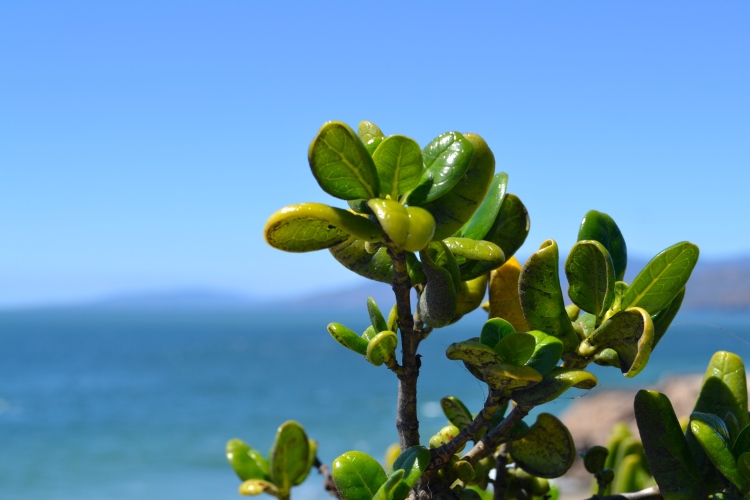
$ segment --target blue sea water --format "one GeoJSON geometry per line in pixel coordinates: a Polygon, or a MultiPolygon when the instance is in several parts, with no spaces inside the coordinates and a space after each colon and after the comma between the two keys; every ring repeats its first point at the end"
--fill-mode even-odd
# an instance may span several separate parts
{"type": "MultiPolygon", "coordinates": [[[[262,313],[242,310],[186,311],[67,310],[0,311],[0,499],[236,499],[239,481],[224,460],[225,441],[238,436],[260,450],[269,449],[277,426],[289,418],[300,422],[319,444],[319,457],[327,463],[345,451],[358,448],[380,459],[386,447],[395,440],[395,377],[384,367],[377,368],[333,341],[324,328],[329,321],[339,321],[360,332],[366,325],[366,315],[325,315],[314,313],[262,313]]],[[[750,313],[736,314],[681,314],[655,352],[647,369],[635,379],[624,379],[617,369],[595,369],[601,387],[636,387],[656,381],[665,374],[703,371],[713,351],[725,349],[750,357],[750,313]]],[[[437,401],[446,394],[458,396],[472,409],[478,409],[487,392],[459,363],[445,359],[444,350],[450,343],[478,335],[484,317],[475,312],[459,324],[433,333],[420,347],[423,362],[419,407],[424,441],[445,423],[437,401]]],[[[294,498],[324,499],[320,478],[314,471],[294,498]]],[[[576,391],[544,408],[558,414],[584,392],[576,391]]]]}

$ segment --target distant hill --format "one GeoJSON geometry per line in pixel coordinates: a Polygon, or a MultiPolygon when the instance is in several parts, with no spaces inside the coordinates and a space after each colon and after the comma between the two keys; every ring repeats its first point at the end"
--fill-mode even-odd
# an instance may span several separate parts
{"type": "MultiPolygon", "coordinates": [[[[249,296],[222,290],[196,289],[169,290],[156,292],[120,294],[106,297],[87,306],[114,309],[261,309],[292,308],[306,310],[318,310],[331,309],[341,311],[362,310],[367,297],[373,297],[382,308],[388,308],[394,301],[390,285],[363,279],[356,285],[337,289],[286,297],[282,300],[249,296]]],[[[691,277],[683,305],[683,310],[750,310],[750,256],[727,260],[699,262],[691,277]]],[[[630,258],[625,280],[631,283],[635,275],[646,265],[647,259],[630,258]]],[[[568,290],[563,271],[560,275],[563,291],[568,290]]]]}

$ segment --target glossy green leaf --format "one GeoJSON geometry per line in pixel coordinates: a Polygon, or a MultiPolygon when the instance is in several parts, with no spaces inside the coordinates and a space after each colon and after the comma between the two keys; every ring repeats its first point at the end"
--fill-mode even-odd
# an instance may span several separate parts
{"type": "Polygon", "coordinates": [[[433,238],[436,227],[436,223],[434,217],[425,209],[418,207],[405,207],[409,218],[409,226],[405,243],[402,248],[411,252],[416,252],[425,248],[433,238]]]}
{"type": "Polygon", "coordinates": [[[372,214],[371,209],[367,206],[368,199],[357,199],[355,200],[347,200],[347,204],[349,205],[350,209],[359,214],[368,215],[372,214]]]}
{"type": "Polygon", "coordinates": [[[533,368],[538,371],[543,375],[548,374],[557,364],[561,358],[563,350],[563,345],[561,340],[538,330],[533,330],[527,333],[535,338],[535,345],[533,353],[526,365],[533,368]]]}
{"type": "Polygon", "coordinates": [[[376,198],[380,192],[378,176],[374,162],[362,141],[347,125],[341,122],[332,121],[324,124],[312,142],[308,152],[308,159],[313,174],[323,190],[334,197],[346,200],[376,198]]]}
{"type": "Polygon", "coordinates": [[[669,305],[685,286],[698,259],[699,251],[697,246],[689,242],[681,242],[662,251],[649,262],[633,281],[623,297],[621,308],[640,307],[652,314],[656,314],[669,305]]]}
{"type": "Polygon", "coordinates": [[[394,500],[394,496],[397,486],[402,482],[405,472],[402,468],[390,474],[386,481],[378,490],[371,500],[394,500]]]}
{"type": "Polygon", "coordinates": [[[441,399],[440,403],[444,413],[450,422],[460,430],[462,430],[470,424],[473,420],[472,414],[464,404],[457,398],[453,396],[446,396],[441,399]]]}
{"type": "Polygon", "coordinates": [[[369,341],[373,339],[379,332],[375,330],[375,328],[371,325],[369,325],[364,331],[361,337],[366,341],[369,343],[369,341]]]}
{"type": "Polygon", "coordinates": [[[626,377],[632,377],[638,374],[647,364],[653,343],[653,325],[650,317],[644,309],[638,308],[631,308],[618,313],[598,327],[594,333],[581,343],[578,352],[584,356],[590,356],[608,348],[613,349],[619,356],[621,370],[626,377]]]}
{"type": "Polygon", "coordinates": [[[483,240],[493,225],[498,216],[506,192],[508,180],[508,175],[503,172],[495,174],[485,197],[479,207],[468,222],[458,231],[457,236],[477,240],[483,240]]]}
{"type": "Polygon", "coordinates": [[[327,330],[332,337],[340,344],[362,355],[365,355],[367,350],[368,342],[353,331],[341,324],[337,323],[331,323],[327,326],[327,330]]]}
{"type": "Polygon", "coordinates": [[[597,326],[597,317],[590,313],[585,313],[581,315],[573,322],[574,328],[578,329],[581,333],[582,338],[586,338],[593,334],[596,330],[597,326]]]}
{"type": "Polygon", "coordinates": [[[344,241],[352,235],[362,240],[374,242],[379,241],[383,238],[383,233],[379,226],[366,218],[341,209],[318,203],[303,203],[282,208],[270,216],[264,229],[264,235],[268,244],[278,249],[291,252],[305,252],[318,250],[331,247],[344,241]]]}
{"type": "Polygon", "coordinates": [[[270,480],[282,494],[288,492],[293,484],[297,484],[297,479],[309,473],[309,441],[303,428],[297,423],[293,421],[287,421],[279,427],[270,454],[270,480]]]}
{"type": "MultiPolygon", "coordinates": [[[[436,222],[436,229],[432,240],[441,240],[451,236],[469,220],[481,203],[491,183],[494,172],[495,164],[494,156],[485,141],[476,134],[467,134],[463,136],[472,144],[474,151],[468,168],[457,184],[445,194],[431,202],[420,205],[432,214],[436,222]]],[[[412,205],[411,194],[409,200],[412,205]]]]}
{"type": "Polygon", "coordinates": [[[418,301],[417,310],[424,323],[433,328],[440,328],[450,323],[455,316],[457,309],[457,294],[453,275],[446,269],[436,264],[429,255],[427,251],[421,251],[420,257],[426,277],[426,282],[418,301]]]}
{"type": "Polygon", "coordinates": [[[589,390],[596,386],[598,382],[597,378],[592,374],[584,370],[580,370],[571,368],[555,367],[538,383],[531,387],[524,389],[514,391],[512,396],[518,405],[526,407],[531,407],[541,405],[557,398],[570,388],[573,387],[580,389],[589,390]]]}
{"type": "Polygon", "coordinates": [[[507,192],[504,198],[497,216],[492,226],[483,238],[496,244],[504,251],[506,258],[510,258],[521,247],[525,241],[530,229],[530,221],[527,209],[516,195],[507,192]]]}
{"type": "Polygon", "coordinates": [[[317,455],[318,447],[318,442],[308,438],[308,446],[309,450],[308,457],[308,465],[305,469],[305,473],[297,477],[293,483],[293,487],[294,486],[300,485],[308,476],[311,470],[313,469],[317,455]]]}
{"type": "Polygon", "coordinates": [[[540,382],[543,378],[541,374],[533,368],[526,366],[520,366],[503,363],[495,363],[484,368],[481,379],[485,381],[492,389],[499,391],[509,391],[532,386],[540,382]]]}
{"type": "Polygon", "coordinates": [[[728,430],[729,434],[729,443],[735,443],[735,441],[739,435],[741,430],[738,422],[734,414],[730,413],[725,413],[723,420],[728,430]]]}
{"type": "Polygon", "coordinates": [[[393,200],[398,200],[400,195],[412,191],[419,184],[423,168],[422,152],[418,144],[413,140],[407,137],[399,135],[393,135],[383,140],[372,155],[378,174],[380,185],[380,194],[384,196],[388,195],[393,200]]]}
{"type": "Polygon", "coordinates": [[[691,415],[690,428],[692,433],[700,444],[708,457],[719,472],[741,490],[746,486],[746,481],[738,471],[735,458],[730,450],[731,446],[729,442],[726,428],[720,418],[714,415],[695,412],[691,415]]]}
{"type": "Polygon", "coordinates": [[[704,485],[669,399],[664,395],[655,391],[640,390],[636,395],[634,405],[636,421],[650,468],[663,496],[667,499],[681,499],[690,500],[707,498],[704,485]]]}
{"type": "Polygon", "coordinates": [[[379,366],[386,362],[394,357],[395,352],[398,342],[398,337],[394,332],[388,330],[377,333],[368,343],[366,354],[366,359],[374,365],[379,366]]]}
{"type": "Polygon", "coordinates": [[[586,311],[600,317],[608,310],[614,299],[614,289],[615,279],[613,263],[608,251],[602,244],[594,240],[584,240],[576,243],[571,250],[565,264],[565,272],[569,283],[568,294],[574,304],[586,311]]]}
{"type": "Polygon", "coordinates": [[[581,310],[577,305],[573,304],[570,304],[565,307],[568,317],[571,322],[575,322],[576,320],[579,316],[581,312],[581,310]]]}
{"type": "Polygon", "coordinates": [[[276,486],[268,481],[259,479],[251,479],[243,482],[239,488],[239,493],[244,496],[254,496],[266,493],[279,498],[279,492],[276,486]]]}
{"type": "Polygon", "coordinates": [[[267,461],[261,454],[239,439],[231,439],[226,446],[226,455],[229,462],[235,472],[241,480],[258,479],[268,479],[269,475],[269,466],[267,461]]]}
{"type": "Polygon", "coordinates": [[[394,304],[391,309],[387,321],[387,329],[392,331],[397,332],[398,326],[398,311],[397,304],[394,304]]]}
{"type": "Polygon", "coordinates": [[[654,328],[654,348],[664,335],[679,311],[685,295],[685,288],[683,288],[666,308],[660,311],[652,317],[654,328]]]}
{"type": "Polygon", "coordinates": [[[389,330],[388,325],[380,309],[372,297],[367,297],[367,308],[369,317],[372,325],[375,331],[379,332],[389,330]]]}
{"type": "Polygon", "coordinates": [[[466,174],[474,153],[473,144],[459,132],[446,132],[436,138],[424,148],[422,153],[424,166],[421,178],[417,186],[408,196],[408,205],[423,205],[431,202],[447,194],[462,178],[466,174]]]}
{"type": "Polygon", "coordinates": [[[554,478],[559,477],[569,470],[572,465],[576,455],[574,443],[569,431],[563,423],[551,414],[542,413],[537,416],[536,422],[532,425],[528,434],[524,438],[508,443],[508,449],[517,465],[525,471],[535,476],[546,478],[554,478]]]}
{"type": "Polygon", "coordinates": [[[362,120],[357,127],[357,134],[362,141],[366,146],[374,140],[377,139],[385,139],[385,135],[381,129],[376,125],[370,121],[362,120]]]}
{"type": "Polygon", "coordinates": [[[405,207],[396,201],[383,199],[373,198],[368,201],[368,206],[372,211],[382,229],[391,241],[402,248],[406,242],[409,226],[409,216],[405,207]]]}
{"type": "Polygon", "coordinates": [[[552,240],[547,240],[540,247],[526,262],[521,272],[519,286],[519,298],[528,325],[531,329],[543,331],[561,339],[564,347],[564,352],[569,352],[577,346],[578,338],[568,318],[563,299],[558,272],[559,254],[557,244],[552,240]]]}
{"type": "Polygon", "coordinates": [[[372,500],[376,493],[387,480],[386,474],[383,468],[375,459],[364,453],[357,451],[349,451],[335,459],[332,464],[332,477],[337,489],[340,493],[344,500],[372,500]]]}
{"type": "Polygon", "coordinates": [[[718,415],[733,414],[742,429],[750,424],[750,418],[748,418],[748,406],[747,383],[744,365],[741,357],[725,351],[719,351],[712,356],[705,374],[701,390],[693,411],[718,415]]]}
{"type": "Polygon", "coordinates": [[[422,446],[413,446],[404,451],[396,460],[391,467],[389,471],[389,476],[399,470],[404,470],[404,475],[402,479],[393,491],[393,500],[403,500],[408,496],[409,492],[417,483],[429,464],[431,458],[429,449],[422,446]]]}
{"type": "Polygon", "coordinates": [[[536,345],[536,341],[535,337],[526,333],[512,333],[501,338],[494,348],[496,352],[500,355],[501,360],[506,363],[518,366],[525,364],[530,358],[534,351],[536,345]]]}
{"type": "MultiPolygon", "coordinates": [[[[393,265],[385,247],[379,248],[374,254],[367,251],[365,241],[352,237],[328,249],[334,258],[346,268],[366,278],[385,283],[391,284],[393,280],[393,265]]],[[[422,265],[416,258],[414,254],[409,252],[407,256],[407,266],[412,285],[424,283],[426,279],[422,265]]]]}
{"type": "Polygon", "coordinates": [[[623,237],[618,227],[612,218],[607,214],[594,210],[590,210],[584,217],[580,226],[578,236],[578,241],[587,240],[595,240],[602,244],[607,250],[612,258],[616,279],[621,281],[624,277],[627,264],[627,248],[623,237]]]}
{"type": "Polygon", "coordinates": [[[495,244],[487,241],[464,238],[449,237],[442,240],[461,264],[459,268],[462,280],[470,280],[475,278],[501,266],[505,261],[505,256],[502,249],[495,244]]]}
{"type": "Polygon", "coordinates": [[[453,323],[462,316],[480,307],[485,296],[487,289],[488,276],[486,274],[467,281],[461,281],[457,290],[457,304],[456,315],[453,320],[453,323]]]}
{"type": "Polygon", "coordinates": [[[516,331],[527,331],[529,328],[522,310],[519,295],[518,287],[521,270],[521,266],[515,257],[511,257],[505,264],[490,273],[489,296],[489,314],[490,318],[502,318],[508,321],[516,331]]]}
{"type": "Polygon", "coordinates": [[[502,338],[516,332],[513,326],[507,321],[501,318],[493,318],[485,322],[480,334],[480,342],[485,345],[493,349],[502,338]]]}

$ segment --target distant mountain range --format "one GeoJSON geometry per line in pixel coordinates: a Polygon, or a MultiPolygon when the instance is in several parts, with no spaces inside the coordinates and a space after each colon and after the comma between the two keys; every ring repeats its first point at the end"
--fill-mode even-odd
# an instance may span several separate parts
{"type": "MultiPolygon", "coordinates": [[[[684,310],[750,310],[750,256],[725,260],[699,262],[691,277],[683,305],[684,310]]],[[[96,307],[125,309],[129,308],[166,309],[221,309],[225,308],[260,309],[274,309],[281,306],[278,300],[259,297],[251,297],[221,290],[193,289],[161,292],[124,294],[108,297],[90,305],[96,307]]],[[[389,285],[362,279],[361,285],[283,298],[283,309],[293,308],[311,310],[328,308],[338,310],[357,310],[363,307],[368,296],[373,297],[380,305],[393,303],[392,293],[389,285]]],[[[631,258],[625,280],[629,283],[646,264],[646,259],[631,258]]],[[[564,272],[560,272],[563,290],[567,289],[564,272]]]]}

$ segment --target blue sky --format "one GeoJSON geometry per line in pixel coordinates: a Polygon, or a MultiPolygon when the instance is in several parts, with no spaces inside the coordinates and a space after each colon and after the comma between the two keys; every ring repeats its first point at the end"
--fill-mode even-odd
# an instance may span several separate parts
{"type": "Polygon", "coordinates": [[[582,214],[593,208],[611,214],[620,225],[632,254],[648,256],[680,240],[690,240],[701,246],[703,258],[714,259],[750,254],[747,192],[750,180],[750,2],[597,2],[584,0],[564,2],[255,2],[251,1],[3,2],[0,14],[0,307],[71,302],[124,291],[211,287],[255,295],[299,293],[354,283],[360,279],[339,267],[326,252],[300,255],[274,251],[262,241],[264,219],[284,205],[305,201],[339,202],[320,191],[306,164],[307,146],[321,124],[334,118],[355,125],[364,118],[378,123],[385,132],[409,135],[422,144],[448,129],[482,134],[496,153],[497,169],[510,173],[509,191],[519,195],[530,211],[532,229],[522,253],[528,255],[545,239],[554,238],[564,250],[573,244],[582,214]]]}

